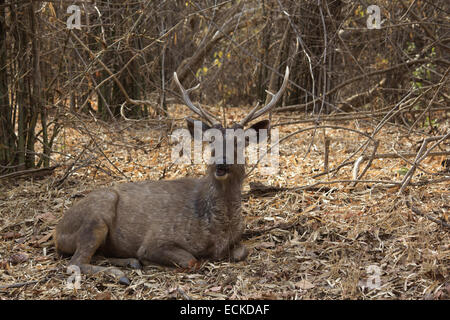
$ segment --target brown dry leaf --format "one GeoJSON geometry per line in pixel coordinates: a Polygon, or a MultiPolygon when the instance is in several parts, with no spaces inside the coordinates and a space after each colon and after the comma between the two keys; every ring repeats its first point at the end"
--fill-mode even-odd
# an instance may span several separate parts
{"type": "Polygon", "coordinates": [[[3,259],[4,260],[0,260],[0,269],[8,270],[9,268],[9,264],[7,260],[3,259]]]}
{"type": "Polygon", "coordinates": [[[400,188],[400,186],[395,186],[388,188],[387,191],[388,192],[393,194],[397,192],[400,188]]]}
{"type": "Polygon", "coordinates": [[[47,234],[42,237],[38,240],[37,239],[37,244],[41,245],[42,244],[45,242],[46,242],[52,237],[53,233],[51,232],[47,234]]]}
{"type": "Polygon", "coordinates": [[[306,280],[302,280],[296,283],[295,282],[295,286],[300,289],[306,290],[311,289],[315,287],[315,285],[310,282],[306,280]]]}
{"type": "Polygon", "coordinates": [[[40,220],[44,222],[56,222],[57,218],[53,213],[49,212],[42,214],[36,216],[36,220],[40,220]]]}
{"type": "Polygon", "coordinates": [[[271,293],[262,293],[262,294],[260,298],[260,299],[267,300],[278,300],[279,298],[280,297],[276,295],[271,293]]]}
{"type": "Polygon", "coordinates": [[[222,286],[214,286],[216,287],[212,287],[207,290],[207,291],[214,292],[220,292],[222,290],[222,286]]]}
{"type": "Polygon", "coordinates": [[[52,259],[51,258],[50,256],[39,256],[33,259],[36,262],[40,262],[48,260],[52,259]]]}
{"type": "Polygon", "coordinates": [[[4,233],[1,237],[6,240],[18,238],[22,236],[23,234],[19,232],[15,232],[12,231],[4,233]]]}
{"type": "Polygon", "coordinates": [[[177,289],[177,287],[172,287],[168,289],[168,293],[169,295],[175,293],[176,293],[177,289]]]}
{"type": "Polygon", "coordinates": [[[93,298],[96,300],[111,300],[112,296],[111,298],[111,293],[109,292],[102,292],[98,294],[93,298]]]}
{"type": "Polygon", "coordinates": [[[210,296],[211,296],[217,299],[223,299],[227,298],[227,296],[223,294],[215,292],[207,292],[207,295],[210,296]]]}
{"type": "Polygon", "coordinates": [[[262,242],[258,244],[257,247],[260,248],[271,248],[275,247],[275,244],[272,242],[262,242]]]}
{"type": "Polygon", "coordinates": [[[11,264],[15,265],[21,263],[26,262],[29,258],[28,254],[24,253],[18,253],[11,255],[8,260],[11,264]]]}

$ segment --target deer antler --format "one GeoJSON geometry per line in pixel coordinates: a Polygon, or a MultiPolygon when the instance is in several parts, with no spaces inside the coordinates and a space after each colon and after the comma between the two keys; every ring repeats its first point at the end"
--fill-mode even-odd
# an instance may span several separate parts
{"type": "Polygon", "coordinates": [[[174,79],[180,90],[181,91],[183,100],[186,106],[202,118],[211,124],[211,125],[220,124],[220,122],[206,112],[199,106],[198,107],[193,104],[189,96],[189,92],[198,89],[199,85],[201,84],[196,85],[196,86],[186,90],[181,84],[179,80],[176,72],[174,72],[174,79]]]}
{"type": "Polygon", "coordinates": [[[282,95],[286,88],[288,83],[289,73],[289,67],[286,67],[286,69],[282,85],[278,92],[275,94],[273,94],[267,91],[268,93],[272,95],[272,98],[270,102],[266,105],[257,111],[259,106],[259,104],[256,105],[250,112],[239,124],[243,127],[249,122],[253,120],[270,111],[276,104],[282,95]]]}

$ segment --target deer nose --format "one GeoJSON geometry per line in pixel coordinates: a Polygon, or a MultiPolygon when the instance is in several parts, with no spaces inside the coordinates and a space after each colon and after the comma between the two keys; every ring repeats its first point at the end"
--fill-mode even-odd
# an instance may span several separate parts
{"type": "Polygon", "coordinates": [[[225,164],[217,164],[216,167],[218,169],[226,170],[227,169],[229,165],[224,163],[225,164]]]}

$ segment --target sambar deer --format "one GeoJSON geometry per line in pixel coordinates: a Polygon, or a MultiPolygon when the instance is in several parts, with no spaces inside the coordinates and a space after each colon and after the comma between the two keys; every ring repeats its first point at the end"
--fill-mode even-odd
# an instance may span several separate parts
{"type": "MultiPolygon", "coordinates": [[[[214,159],[207,169],[207,174],[200,178],[183,178],[174,180],[148,181],[121,184],[110,188],[94,191],[79,201],[67,211],[56,227],[54,238],[57,252],[61,254],[73,255],[69,264],[78,266],[83,274],[91,274],[103,271],[111,274],[118,278],[121,283],[130,284],[121,270],[113,267],[103,267],[90,264],[91,259],[96,252],[110,258],[108,262],[117,266],[137,268],[152,263],[177,266],[184,269],[199,266],[199,259],[205,258],[220,259],[227,258],[234,262],[245,259],[248,254],[247,248],[239,243],[245,227],[241,213],[241,189],[245,175],[244,165],[223,157],[223,152],[220,159],[214,159]]],[[[174,79],[180,90],[185,104],[206,122],[202,122],[200,127],[203,131],[213,128],[218,129],[223,135],[223,142],[227,139],[228,131],[218,121],[200,107],[193,104],[188,93],[199,86],[186,90],[181,84],[175,72],[174,79]]],[[[243,129],[247,123],[270,111],[281,97],[288,83],[289,68],[286,68],[283,82],[278,92],[274,94],[270,102],[262,108],[254,107],[243,120],[233,125],[231,129],[243,129]]],[[[270,124],[267,119],[250,126],[257,132],[261,129],[269,129],[270,124]]],[[[192,136],[196,127],[192,119],[187,118],[187,126],[192,136]]]]}

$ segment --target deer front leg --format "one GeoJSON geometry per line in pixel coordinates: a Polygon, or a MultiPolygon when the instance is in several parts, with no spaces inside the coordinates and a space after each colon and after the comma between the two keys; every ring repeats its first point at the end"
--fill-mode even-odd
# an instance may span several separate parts
{"type": "Polygon", "coordinates": [[[168,244],[161,246],[157,247],[149,246],[142,246],[138,251],[138,257],[141,262],[145,265],[153,263],[164,265],[172,266],[176,266],[180,268],[185,269],[198,268],[199,262],[191,253],[180,247],[175,244],[168,244]]]}
{"type": "MultiPolygon", "coordinates": [[[[129,285],[130,281],[121,270],[113,267],[103,267],[90,264],[90,260],[100,246],[104,241],[108,232],[108,228],[106,224],[99,219],[94,219],[85,222],[78,232],[76,244],[76,249],[68,265],[74,265],[78,266],[82,274],[93,274],[103,272],[110,274],[119,279],[119,283],[129,285]]],[[[61,238],[60,234],[59,238],[61,238]]]]}
{"type": "Polygon", "coordinates": [[[234,262],[245,260],[249,253],[249,251],[247,247],[246,247],[242,244],[237,244],[237,245],[233,247],[230,253],[230,257],[231,261],[236,261],[234,262]]]}
{"type": "Polygon", "coordinates": [[[243,244],[237,243],[233,245],[229,245],[225,247],[217,245],[213,254],[212,257],[213,260],[218,260],[227,259],[232,262],[236,262],[244,260],[248,256],[249,252],[249,251],[243,244]]]}

